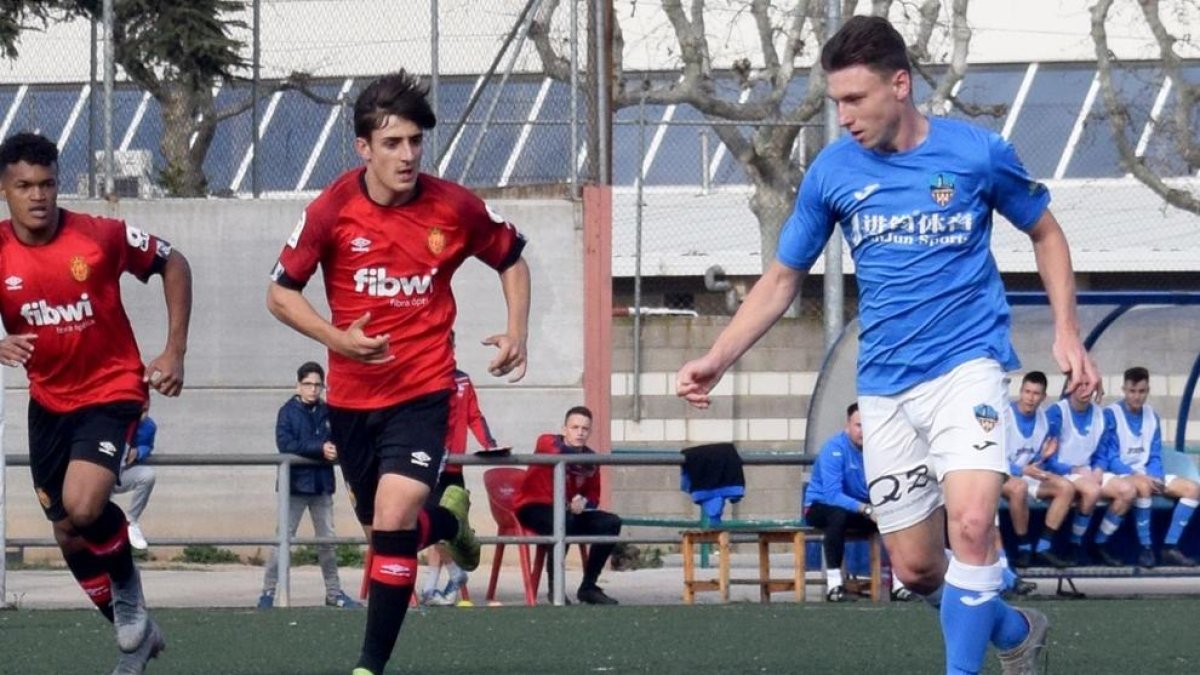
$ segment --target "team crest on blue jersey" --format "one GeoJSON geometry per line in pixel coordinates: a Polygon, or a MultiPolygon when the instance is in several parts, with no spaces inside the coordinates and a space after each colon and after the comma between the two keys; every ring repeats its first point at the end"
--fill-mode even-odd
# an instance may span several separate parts
{"type": "Polygon", "coordinates": [[[930,192],[933,199],[940,207],[945,207],[953,198],[955,190],[955,178],[953,174],[945,173],[938,173],[931,179],[930,188],[930,192]]]}
{"type": "Polygon", "coordinates": [[[973,410],[977,420],[985,432],[991,432],[995,427],[999,420],[999,415],[996,409],[987,404],[978,404],[973,410]]]}

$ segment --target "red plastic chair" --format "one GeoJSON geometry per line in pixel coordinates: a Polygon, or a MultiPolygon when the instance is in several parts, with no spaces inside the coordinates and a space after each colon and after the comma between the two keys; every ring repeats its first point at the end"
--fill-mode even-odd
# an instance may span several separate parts
{"type": "MultiPolygon", "coordinates": [[[[515,508],[515,501],[526,473],[524,469],[509,467],[492,468],[484,473],[484,485],[488,496],[490,509],[498,527],[497,536],[531,536],[536,535],[524,528],[517,519],[515,508]]],[[[517,544],[520,567],[525,593],[526,604],[530,606],[536,605],[536,583],[533,579],[528,545],[517,544]]],[[[488,602],[494,601],[497,584],[506,544],[501,543],[496,545],[486,598],[488,602]]]]}
{"type": "MultiPolygon", "coordinates": [[[[497,536],[537,536],[537,533],[522,526],[516,516],[515,501],[526,472],[521,468],[503,467],[487,470],[484,475],[484,482],[493,516],[498,526],[497,536]]],[[[550,549],[549,545],[539,545],[534,563],[530,564],[529,548],[528,544],[518,544],[518,550],[522,577],[527,605],[534,607],[546,556],[550,549]]],[[[505,544],[497,544],[486,598],[489,603],[494,600],[505,544]]],[[[582,543],[579,547],[582,563],[586,565],[587,549],[582,543]]]]}

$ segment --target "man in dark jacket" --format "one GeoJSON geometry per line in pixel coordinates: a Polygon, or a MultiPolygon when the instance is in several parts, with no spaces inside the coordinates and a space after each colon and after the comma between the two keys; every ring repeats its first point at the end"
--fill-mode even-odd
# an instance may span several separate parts
{"type": "MultiPolygon", "coordinates": [[[[324,369],[316,362],[305,362],[297,371],[297,393],[279,409],[276,426],[276,440],[278,452],[294,454],[321,462],[321,464],[293,464],[290,475],[289,532],[294,538],[304,510],[310,510],[316,537],[335,537],[332,498],[335,488],[335,479],[332,464],[337,458],[337,449],[330,441],[328,408],[322,397],[324,386],[324,369]]],[[[318,545],[318,559],[322,570],[326,592],[325,604],[334,607],[352,608],[361,606],[342,591],[338,574],[336,555],[333,544],[318,545]]],[[[273,549],[265,569],[263,590],[257,605],[260,610],[273,607],[277,578],[277,549],[273,549]]]]}

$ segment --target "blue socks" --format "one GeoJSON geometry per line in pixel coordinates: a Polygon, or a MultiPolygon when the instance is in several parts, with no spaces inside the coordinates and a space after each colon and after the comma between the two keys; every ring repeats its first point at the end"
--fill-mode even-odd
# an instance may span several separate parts
{"type": "Polygon", "coordinates": [[[1079,547],[1091,521],[1091,514],[1085,514],[1077,513],[1072,520],[1071,539],[1071,544],[1079,547]]]}
{"type": "Polygon", "coordinates": [[[1164,541],[1164,545],[1169,546],[1177,546],[1183,532],[1191,518],[1200,504],[1200,501],[1188,498],[1184,498],[1179,500],[1172,514],[1171,523],[1164,541]]]}
{"type": "Polygon", "coordinates": [[[1002,587],[1004,569],[1000,563],[984,566],[967,565],[952,557],[946,575],[940,614],[940,619],[945,645],[948,675],[975,675],[982,670],[989,642],[994,643],[998,649],[1007,650],[1019,645],[1028,634],[1028,624],[1020,614],[1000,599],[999,592],[1002,587]]]}

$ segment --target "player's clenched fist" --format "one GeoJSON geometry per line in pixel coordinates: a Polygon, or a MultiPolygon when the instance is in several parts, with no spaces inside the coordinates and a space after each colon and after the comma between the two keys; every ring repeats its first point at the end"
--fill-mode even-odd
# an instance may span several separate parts
{"type": "Polygon", "coordinates": [[[12,367],[24,365],[32,355],[34,350],[33,341],[37,338],[36,334],[7,335],[0,343],[0,362],[7,366],[12,367]]]}

